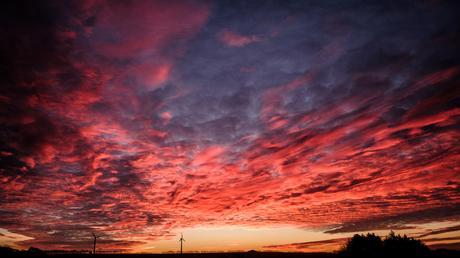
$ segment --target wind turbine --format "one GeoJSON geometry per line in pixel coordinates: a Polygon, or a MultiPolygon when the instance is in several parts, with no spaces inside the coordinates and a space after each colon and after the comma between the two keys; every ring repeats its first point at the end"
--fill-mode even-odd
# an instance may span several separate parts
{"type": "Polygon", "coordinates": [[[182,255],[183,251],[183,242],[185,242],[185,238],[184,240],[183,235],[181,232],[181,237],[179,241],[180,241],[180,252],[182,255]]]}
{"type": "Polygon", "coordinates": [[[97,253],[96,252],[96,241],[99,236],[96,236],[93,232],[92,234],[94,239],[93,246],[93,254],[97,253]]]}

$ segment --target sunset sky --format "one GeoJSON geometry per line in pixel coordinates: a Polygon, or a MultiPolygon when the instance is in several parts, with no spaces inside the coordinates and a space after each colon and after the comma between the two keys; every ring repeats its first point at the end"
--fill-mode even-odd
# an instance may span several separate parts
{"type": "Polygon", "coordinates": [[[459,1],[223,1],[126,1],[22,1],[2,1],[0,9],[0,81],[0,244],[16,248],[69,249],[92,249],[92,232],[100,236],[97,249],[133,252],[157,252],[178,251],[180,232],[185,235],[184,251],[270,250],[275,251],[336,251],[353,233],[375,232],[384,236],[391,230],[420,238],[433,247],[460,248],[460,40],[459,1]]]}

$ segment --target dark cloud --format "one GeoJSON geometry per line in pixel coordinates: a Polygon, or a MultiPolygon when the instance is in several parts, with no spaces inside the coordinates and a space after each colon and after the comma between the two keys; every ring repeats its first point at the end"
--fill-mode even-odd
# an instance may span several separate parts
{"type": "Polygon", "coordinates": [[[272,245],[262,247],[265,248],[269,250],[277,250],[281,251],[286,250],[297,250],[307,252],[314,252],[320,250],[326,250],[337,249],[344,245],[348,239],[349,238],[337,238],[333,239],[324,240],[316,241],[304,242],[298,243],[294,243],[278,245],[272,245]]]}
{"type": "Polygon", "coordinates": [[[458,225],[454,226],[448,227],[436,229],[422,234],[417,237],[421,237],[420,238],[429,236],[434,235],[445,233],[453,232],[458,231],[460,231],[460,225],[458,225]]]}
{"type": "MultiPolygon", "coordinates": [[[[346,223],[334,229],[326,231],[324,232],[333,234],[347,232],[358,232],[376,230],[406,229],[414,228],[412,226],[407,226],[407,224],[425,223],[436,220],[451,220],[455,221],[458,217],[458,208],[454,206],[449,207],[440,207],[424,209],[416,211],[403,213],[397,215],[387,216],[381,216],[371,215],[370,218],[353,222],[346,223]]],[[[389,202],[387,205],[391,205],[389,202]]],[[[422,236],[428,236],[429,234],[422,236]]]]}

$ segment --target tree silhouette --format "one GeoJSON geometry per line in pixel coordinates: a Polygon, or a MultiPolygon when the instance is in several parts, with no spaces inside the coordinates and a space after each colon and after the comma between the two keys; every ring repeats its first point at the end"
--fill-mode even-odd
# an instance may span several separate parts
{"type": "Polygon", "coordinates": [[[397,235],[392,230],[383,240],[378,236],[373,233],[368,233],[367,235],[361,234],[362,235],[356,234],[350,239],[348,241],[339,253],[340,257],[415,257],[430,257],[430,249],[421,241],[410,237],[397,235]]]}
{"type": "Polygon", "coordinates": [[[17,250],[13,249],[14,248],[0,246],[0,257],[10,257],[14,255],[14,254],[18,252],[17,250]]]}
{"type": "Polygon", "coordinates": [[[430,251],[428,247],[421,241],[411,237],[396,235],[392,230],[383,242],[383,247],[385,254],[390,255],[397,255],[397,254],[405,256],[420,257],[427,257],[430,255],[430,251]]]}
{"type": "Polygon", "coordinates": [[[345,246],[341,252],[342,255],[346,257],[373,257],[381,252],[383,244],[381,238],[373,233],[368,233],[367,235],[361,234],[362,235],[356,234],[347,242],[345,246]]]}

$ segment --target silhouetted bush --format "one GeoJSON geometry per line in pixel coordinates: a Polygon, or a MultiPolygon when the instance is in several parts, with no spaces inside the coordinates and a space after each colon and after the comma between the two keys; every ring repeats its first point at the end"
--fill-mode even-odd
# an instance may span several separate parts
{"type": "Polygon", "coordinates": [[[347,242],[345,246],[341,252],[342,256],[347,257],[375,257],[375,255],[381,253],[383,244],[381,238],[372,233],[368,233],[367,235],[361,234],[363,235],[356,234],[347,242]]]}
{"type": "Polygon", "coordinates": [[[407,257],[409,256],[414,257],[427,257],[430,255],[430,251],[428,247],[421,241],[410,237],[397,235],[393,232],[390,232],[383,242],[384,253],[391,256],[396,255],[401,255],[407,257]]]}
{"type": "Polygon", "coordinates": [[[0,246],[0,257],[9,257],[14,255],[14,254],[18,251],[14,249],[9,247],[4,247],[0,246]]]}
{"type": "Polygon", "coordinates": [[[10,258],[19,257],[17,258],[26,257],[47,257],[47,256],[46,252],[45,252],[40,249],[33,247],[31,247],[27,250],[18,250],[8,247],[0,247],[0,257],[10,258]]]}
{"type": "Polygon", "coordinates": [[[397,235],[393,232],[390,233],[384,240],[372,233],[368,233],[367,235],[361,234],[362,235],[356,234],[350,239],[339,253],[341,257],[430,257],[430,249],[421,241],[410,237],[397,235]]]}

